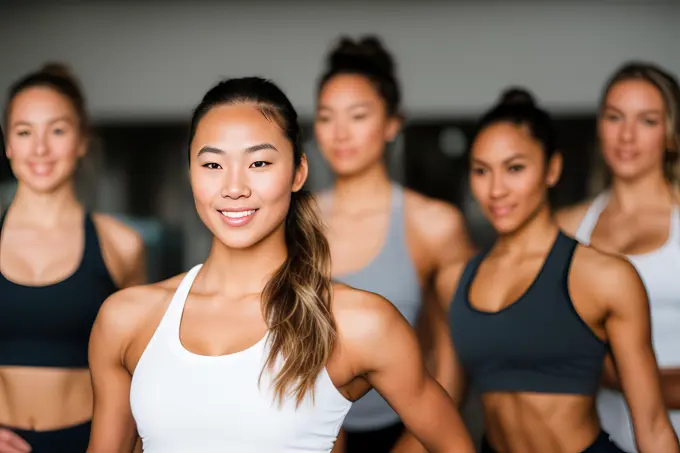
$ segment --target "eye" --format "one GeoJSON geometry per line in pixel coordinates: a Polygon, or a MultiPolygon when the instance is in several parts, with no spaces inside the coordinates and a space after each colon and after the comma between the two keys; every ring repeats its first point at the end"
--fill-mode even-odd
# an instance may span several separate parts
{"type": "Polygon", "coordinates": [[[522,171],[525,167],[524,165],[520,164],[516,164],[511,166],[507,169],[511,172],[517,172],[522,171]]]}
{"type": "Polygon", "coordinates": [[[269,162],[261,161],[256,161],[251,164],[251,167],[258,168],[263,168],[271,164],[269,162]]]}
{"type": "Polygon", "coordinates": [[[659,124],[659,121],[656,119],[644,119],[643,122],[645,125],[652,126],[659,124]]]}
{"type": "Polygon", "coordinates": [[[355,120],[359,121],[364,119],[367,118],[368,115],[364,113],[360,113],[362,114],[356,114],[352,116],[352,119],[355,120]]]}
{"type": "Polygon", "coordinates": [[[477,175],[481,175],[485,174],[486,170],[484,168],[478,167],[476,168],[472,168],[472,173],[477,175]]]}
{"type": "Polygon", "coordinates": [[[63,135],[65,132],[65,130],[63,129],[55,129],[53,132],[57,135],[63,135]]]}
{"type": "Polygon", "coordinates": [[[318,124],[319,123],[326,123],[330,121],[330,118],[326,116],[317,116],[316,120],[318,124]]]}
{"type": "Polygon", "coordinates": [[[18,136],[25,137],[29,135],[30,135],[30,131],[26,130],[20,130],[22,131],[18,131],[17,134],[18,136]]]}
{"type": "Polygon", "coordinates": [[[613,122],[618,120],[621,118],[617,115],[613,114],[605,114],[603,118],[607,121],[613,122]]]}
{"type": "Polygon", "coordinates": [[[204,164],[201,166],[210,169],[217,169],[221,168],[218,164],[210,162],[204,164]]]}

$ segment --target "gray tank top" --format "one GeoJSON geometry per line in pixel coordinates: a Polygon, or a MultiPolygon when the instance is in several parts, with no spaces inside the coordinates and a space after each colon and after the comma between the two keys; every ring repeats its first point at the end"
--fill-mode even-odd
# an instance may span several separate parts
{"type": "MultiPolygon", "coordinates": [[[[362,269],[351,273],[334,276],[334,280],[358,289],[376,293],[390,301],[396,307],[412,326],[415,326],[422,302],[422,291],[417,271],[411,259],[406,240],[403,187],[393,183],[391,190],[391,212],[388,230],[382,249],[369,264],[362,269]]],[[[399,422],[399,416],[375,390],[371,390],[363,397],[353,404],[344,422],[344,428],[353,431],[370,431],[384,428],[399,422]]]]}

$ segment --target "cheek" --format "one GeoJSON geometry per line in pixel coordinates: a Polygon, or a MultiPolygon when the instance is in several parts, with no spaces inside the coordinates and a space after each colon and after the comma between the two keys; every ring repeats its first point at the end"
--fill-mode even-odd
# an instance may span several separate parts
{"type": "Polygon", "coordinates": [[[536,202],[542,199],[546,191],[546,184],[545,179],[546,175],[538,171],[526,171],[522,174],[514,175],[509,180],[508,186],[510,187],[512,191],[519,199],[527,202],[531,209],[536,202]]]}
{"type": "Polygon", "coordinates": [[[195,200],[200,204],[205,205],[211,204],[215,196],[219,196],[220,188],[217,179],[209,177],[199,170],[192,170],[191,175],[191,185],[195,200]]]}
{"type": "Polygon", "coordinates": [[[361,144],[370,155],[381,154],[385,145],[385,130],[383,123],[376,121],[367,121],[367,122],[357,125],[355,129],[355,136],[361,144]]]}
{"type": "Polygon", "coordinates": [[[661,160],[666,149],[667,142],[664,129],[660,127],[643,130],[639,135],[639,145],[642,151],[648,154],[648,155],[656,160],[661,160]]]}
{"type": "Polygon", "coordinates": [[[329,123],[317,123],[315,126],[315,137],[318,144],[321,152],[324,153],[329,149],[332,143],[333,139],[333,128],[332,123],[328,122],[329,123]]]}

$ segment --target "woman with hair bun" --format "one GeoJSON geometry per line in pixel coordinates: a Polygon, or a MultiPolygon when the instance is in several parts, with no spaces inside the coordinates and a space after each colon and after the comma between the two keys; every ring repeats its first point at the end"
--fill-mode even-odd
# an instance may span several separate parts
{"type": "MultiPolygon", "coordinates": [[[[472,248],[461,213],[454,206],[424,196],[403,187],[389,177],[385,160],[388,144],[394,140],[402,126],[401,93],[392,57],[377,37],[369,36],[356,40],[343,37],[328,57],[327,67],[320,80],[315,126],[316,139],[322,154],[334,172],[335,182],[333,188],[318,196],[330,243],[334,279],[350,286],[379,294],[390,300],[414,328],[423,313],[435,276],[451,263],[469,258],[472,248]]],[[[365,451],[380,453],[402,448],[406,451],[419,446],[413,437],[406,433],[398,415],[365,379],[359,378],[354,384],[358,393],[366,393],[351,409],[344,423],[346,450],[350,453],[365,451]]],[[[340,441],[335,451],[343,451],[340,441]]]]}
{"type": "MultiPolygon", "coordinates": [[[[643,281],[650,300],[653,344],[660,367],[661,389],[676,433],[680,433],[680,280],[680,213],[678,191],[680,180],[680,85],[676,77],[657,65],[633,61],[624,64],[613,73],[604,89],[598,114],[598,132],[600,145],[606,166],[608,186],[591,201],[562,210],[557,216],[562,226],[580,241],[602,250],[624,256],[633,264],[643,281]]],[[[611,431],[611,436],[629,452],[635,451],[635,434],[631,427],[631,413],[621,392],[622,386],[612,363],[609,359],[605,368],[604,387],[598,398],[598,406],[603,425],[611,431]]]]}
{"type": "Polygon", "coordinates": [[[622,381],[623,391],[631,408],[640,451],[647,453],[678,453],[678,441],[665,410],[650,335],[649,307],[643,284],[632,265],[625,260],[581,244],[560,230],[551,213],[547,191],[558,182],[562,164],[550,115],[536,106],[530,93],[512,89],[480,121],[470,152],[470,190],[498,235],[494,244],[466,263],[459,263],[437,282],[441,300],[449,300],[436,327],[439,350],[449,350],[447,367],[458,386],[449,390],[455,395],[463,391],[462,382],[471,385],[481,397],[485,423],[485,436],[482,443],[482,453],[579,453],[622,452],[600,425],[595,403],[605,356],[611,350],[622,381]]]}
{"type": "Polygon", "coordinates": [[[85,452],[88,444],[93,406],[93,395],[88,364],[88,344],[90,332],[99,308],[106,298],[118,289],[142,282],[145,278],[144,250],[141,238],[134,230],[106,215],[90,213],[76,197],[75,176],[79,161],[87,152],[90,132],[84,97],[77,82],[63,65],[49,64],[42,69],[24,76],[10,88],[3,124],[6,143],[6,154],[18,183],[17,192],[8,210],[0,214],[0,453],[85,452]]]}

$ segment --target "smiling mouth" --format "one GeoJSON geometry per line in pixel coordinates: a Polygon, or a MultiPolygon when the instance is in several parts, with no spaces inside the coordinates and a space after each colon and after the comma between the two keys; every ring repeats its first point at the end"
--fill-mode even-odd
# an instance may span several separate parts
{"type": "Polygon", "coordinates": [[[232,219],[238,219],[247,217],[255,213],[257,211],[255,210],[245,210],[243,211],[219,211],[223,216],[232,219]]]}

